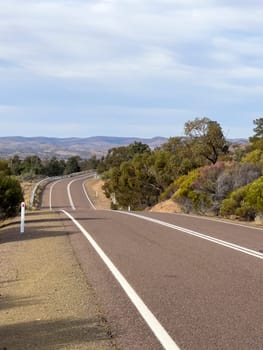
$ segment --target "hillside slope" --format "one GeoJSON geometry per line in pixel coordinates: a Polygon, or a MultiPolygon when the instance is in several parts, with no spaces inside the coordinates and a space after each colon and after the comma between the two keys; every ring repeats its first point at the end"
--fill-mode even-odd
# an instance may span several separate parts
{"type": "Polygon", "coordinates": [[[54,156],[60,159],[65,159],[77,155],[84,159],[89,158],[94,155],[98,157],[105,155],[110,148],[121,146],[126,146],[136,141],[148,144],[150,148],[156,148],[168,140],[162,137],[156,137],[147,139],[134,137],[112,137],[102,136],[83,138],[60,138],[38,137],[19,137],[13,136],[11,137],[0,137],[0,158],[8,158],[17,155],[21,158],[32,155],[36,155],[43,159],[52,157],[54,156]]]}

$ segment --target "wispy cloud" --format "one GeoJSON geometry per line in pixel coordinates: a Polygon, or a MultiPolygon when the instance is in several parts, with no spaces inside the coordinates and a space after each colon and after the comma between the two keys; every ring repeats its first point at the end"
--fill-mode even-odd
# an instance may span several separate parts
{"type": "Polygon", "coordinates": [[[85,105],[87,109],[91,106],[103,104],[118,108],[125,104],[128,110],[133,103],[138,108],[147,108],[154,115],[154,109],[161,115],[161,109],[170,110],[186,110],[195,114],[207,111],[216,115],[222,112],[222,104],[231,105],[231,101],[236,105],[244,105],[244,99],[249,99],[248,104],[258,103],[263,91],[263,77],[262,48],[263,30],[262,26],[263,2],[258,0],[245,1],[241,0],[102,0],[10,0],[0,6],[0,70],[2,81],[0,85],[1,96],[0,101],[4,104],[10,104],[11,100],[16,104],[30,106],[45,102],[62,110],[63,98],[67,107],[70,102],[70,92],[73,105],[85,105]]]}
{"type": "MultiPolygon", "coordinates": [[[[3,6],[0,13],[2,34],[0,56],[8,61],[15,62],[36,73],[47,73],[50,68],[50,74],[66,75],[70,69],[69,77],[79,76],[79,71],[84,69],[84,76],[93,75],[92,71],[99,72],[103,64],[106,72],[112,72],[116,75],[116,66],[138,70],[143,73],[145,66],[154,73],[157,67],[161,69],[170,68],[171,63],[178,65],[189,53],[189,47],[198,50],[201,56],[207,53],[212,59],[212,52],[224,54],[226,47],[232,46],[231,50],[238,60],[242,60],[243,56],[247,56],[246,45],[242,49],[239,31],[244,35],[250,36],[248,44],[258,56],[262,50],[260,43],[260,37],[254,38],[262,24],[263,4],[256,7],[234,7],[229,0],[228,5],[220,6],[214,1],[87,1],[36,1],[24,0],[16,1],[12,0],[3,6]]],[[[195,66],[195,59],[191,62],[188,57],[189,65],[195,66]]],[[[199,55],[195,52],[194,59],[199,55]]]]}

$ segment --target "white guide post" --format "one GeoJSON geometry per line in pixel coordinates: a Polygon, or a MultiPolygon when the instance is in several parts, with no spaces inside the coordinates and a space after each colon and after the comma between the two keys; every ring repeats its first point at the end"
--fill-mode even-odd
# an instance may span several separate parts
{"type": "Polygon", "coordinates": [[[25,202],[22,202],[21,205],[21,219],[20,232],[21,234],[24,233],[24,229],[25,215],[25,202]]]}

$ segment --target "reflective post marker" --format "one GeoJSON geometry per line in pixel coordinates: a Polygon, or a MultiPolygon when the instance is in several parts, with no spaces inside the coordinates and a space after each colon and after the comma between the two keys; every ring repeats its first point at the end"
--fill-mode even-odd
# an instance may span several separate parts
{"type": "Polygon", "coordinates": [[[25,202],[22,202],[21,205],[21,220],[20,233],[24,233],[24,229],[25,215],[25,202]]]}

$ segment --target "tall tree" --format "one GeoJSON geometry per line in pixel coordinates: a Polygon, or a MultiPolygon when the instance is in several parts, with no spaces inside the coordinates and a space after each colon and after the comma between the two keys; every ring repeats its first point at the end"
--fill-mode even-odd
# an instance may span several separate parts
{"type": "Polygon", "coordinates": [[[22,169],[23,174],[29,174],[27,175],[34,177],[32,176],[38,175],[43,173],[43,167],[41,159],[38,156],[34,155],[33,156],[29,156],[24,159],[23,164],[23,171],[22,169]]]}
{"type": "Polygon", "coordinates": [[[59,160],[55,157],[53,157],[45,163],[45,174],[48,176],[56,176],[63,175],[63,174],[65,170],[65,161],[63,160],[59,160]]]}
{"type": "Polygon", "coordinates": [[[249,142],[250,141],[252,145],[252,149],[254,149],[263,150],[263,118],[259,118],[253,121],[255,128],[252,130],[256,133],[251,137],[249,138],[249,142]]]}
{"type": "Polygon", "coordinates": [[[78,156],[71,156],[67,161],[65,169],[65,174],[67,175],[72,173],[76,173],[80,171],[80,167],[79,162],[80,164],[80,157],[78,156]]]}
{"type": "Polygon", "coordinates": [[[9,165],[11,170],[11,174],[14,175],[20,175],[23,169],[23,167],[22,162],[18,155],[14,155],[12,159],[11,157],[9,164],[11,165],[9,165]]]}
{"type": "Polygon", "coordinates": [[[150,153],[151,151],[148,145],[140,142],[135,141],[135,142],[127,146],[123,146],[111,148],[107,153],[106,157],[103,157],[99,163],[97,169],[98,172],[101,173],[110,169],[111,168],[115,167],[119,167],[122,163],[130,160],[137,154],[150,153]]]}
{"type": "Polygon", "coordinates": [[[195,120],[186,122],[185,125],[185,133],[190,139],[193,151],[196,155],[200,155],[202,156],[213,164],[216,163],[220,155],[228,153],[228,143],[225,138],[220,125],[218,122],[210,120],[210,119],[205,117],[203,118],[196,118],[195,120]]]}
{"type": "Polygon", "coordinates": [[[254,125],[256,125],[254,129],[253,130],[255,133],[254,137],[261,138],[263,138],[263,117],[259,118],[253,121],[254,125]]]}

